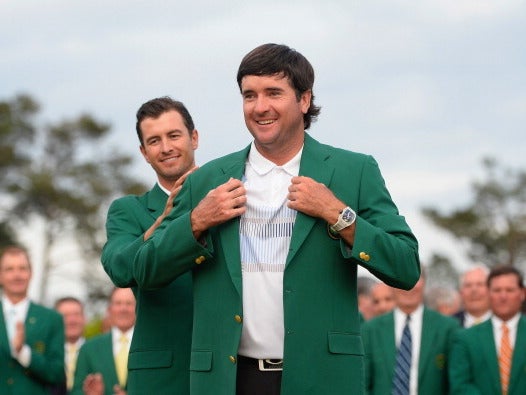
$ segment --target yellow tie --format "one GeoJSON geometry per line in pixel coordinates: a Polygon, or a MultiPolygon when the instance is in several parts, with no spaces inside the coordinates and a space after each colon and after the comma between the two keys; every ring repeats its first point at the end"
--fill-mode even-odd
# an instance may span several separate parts
{"type": "Polygon", "coordinates": [[[66,367],[67,390],[72,390],[73,384],[75,371],[77,358],[77,347],[76,343],[70,344],[72,343],[67,343],[66,367]]]}
{"type": "Polygon", "coordinates": [[[501,382],[502,394],[507,395],[511,368],[512,354],[512,350],[509,337],[509,329],[504,322],[502,325],[502,333],[500,349],[499,356],[499,366],[501,382]]]}
{"type": "Polygon", "coordinates": [[[128,346],[128,340],[127,336],[123,334],[120,339],[120,347],[115,359],[116,370],[119,384],[122,388],[125,388],[127,379],[127,373],[128,351],[129,353],[128,346]]]}

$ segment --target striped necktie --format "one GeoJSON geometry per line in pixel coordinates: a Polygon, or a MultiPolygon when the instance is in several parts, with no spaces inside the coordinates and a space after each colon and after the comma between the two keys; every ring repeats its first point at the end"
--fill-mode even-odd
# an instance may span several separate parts
{"type": "Polygon", "coordinates": [[[412,354],[412,338],[409,325],[410,321],[410,317],[408,314],[404,327],[400,344],[397,352],[392,387],[392,395],[409,395],[410,374],[412,354]]]}
{"type": "Polygon", "coordinates": [[[511,369],[512,354],[512,350],[509,335],[509,329],[505,322],[502,325],[502,333],[499,356],[499,366],[501,383],[502,393],[504,395],[508,395],[508,388],[511,369]]]}

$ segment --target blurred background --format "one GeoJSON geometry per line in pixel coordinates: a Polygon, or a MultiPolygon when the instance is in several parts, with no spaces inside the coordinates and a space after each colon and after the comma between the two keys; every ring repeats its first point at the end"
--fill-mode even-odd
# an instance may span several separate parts
{"type": "Polygon", "coordinates": [[[235,77],[241,58],[254,47],[267,42],[285,43],[308,57],[316,72],[314,95],[323,112],[309,132],[321,142],[373,155],[378,161],[390,193],[419,239],[421,260],[428,269],[428,280],[454,286],[460,272],[474,263],[512,263],[524,268],[526,251],[526,141],[525,137],[526,113],[526,2],[517,0],[423,0],[416,2],[397,0],[265,1],[132,1],[0,0],[0,224],[1,244],[18,241],[30,249],[34,270],[30,293],[33,299],[50,306],[56,298],[71,294],[89,302],[95,312],[111,285],[100,265],[100,251],[105,240],[104,221],[109,203],[116,197],[149,189],[155,181],[154,173],[140,157],[135,129],[135,112],[142,103],[154,97],[168,95],[186,103],[200,133],[199,164],[241,148],[251,141],[242,117],[241,100],[235,77]]]}

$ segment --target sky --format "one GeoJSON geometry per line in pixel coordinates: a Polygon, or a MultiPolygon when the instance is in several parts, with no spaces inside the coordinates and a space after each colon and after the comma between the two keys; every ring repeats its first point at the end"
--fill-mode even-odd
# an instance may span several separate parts
{"type": "MultiPolygon", "coordinates": [[[[435,207],[447,212],[471,202],[471,183],[483,176],[481,160],[489,155],[508,167],[525,168],[526,79],[526,2],[517,0],[351,0],[227,1],[207,0],[177,1],[142,1],[0,0],[0,100],[8,100],[20,93],[28,93],[41,104],[41,123],[50,123],[88,113],[113,126],[109,145],[137,157],[134,173],[145,182],[154,185],[154,174],[140,157],[135,132],[135,112],[143,102],[166,94],[187,104],[201,137],[196,157],[199,165],[251,143],[243,121],[241,99],[235,77],[241,58],[258,45],[270,42],[285,44],[303,53],[316,71],[314,94],[323,111],[308,133],[321,142],[375,156],[393,198],[417,236],[424,265],[434,251],[447,255],[460,269],[469,264],[461,244],[430,224],[421,214],[422,207],[435,207]]],[[[72,276],[49,279],[56,282],[55,293],[75,286],[72,276]]]]}

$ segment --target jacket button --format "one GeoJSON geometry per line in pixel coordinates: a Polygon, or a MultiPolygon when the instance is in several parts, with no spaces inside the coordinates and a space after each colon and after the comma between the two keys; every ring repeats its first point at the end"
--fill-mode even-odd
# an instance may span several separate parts
{"type": "Polygon", "coordinates": [[[195,263],[198,265],[204,262],[207,259],[203,256],[200,256],[195,259],[195,263]]]}
{"type": "Polygon", "coordinates": [[[237,323],[241,323],[242,321],[242,317],[239,315],[235,315],[234,318],[237,323]]]}
{"type": "Polygon", "coordinates": [[[360,259],[361,259],[366,262],[368,262],[370,260],[370,256],[366,253],[364,252],[360,252],[359,255],[360,259]]]}
{"type": "Polygon", "coordinates": [[[229,356],[229,359],[231,363],[235,364],[236,362],[236,358],[233,356],[229,356]]]}

